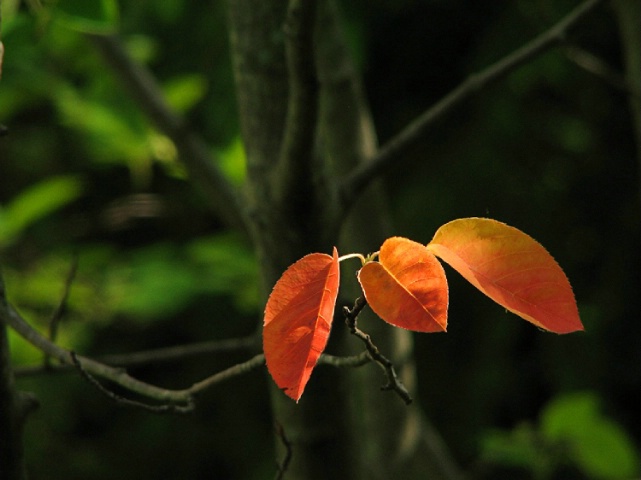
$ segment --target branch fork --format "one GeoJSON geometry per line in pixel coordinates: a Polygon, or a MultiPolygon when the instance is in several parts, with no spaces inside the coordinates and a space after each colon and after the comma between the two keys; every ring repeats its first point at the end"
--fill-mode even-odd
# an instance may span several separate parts
{"type": "Polygon", "coordinates": [[[357,319],[359,314],[368,303],[363,297],[358,297],[352,308],[346,306],[342,309],[345,317],[345,321],[351,333],[363,341],[366,347],[370,359],[379,365],[384,371],[387,377],[387,384],[381,387],[381,390],[390,390],[396,392],[403,401],[408,405],[413,401],[411,395],[398,377],[394,367],[393,362],[383,355],[372,341],[370,335],[364,332],[357,327],[357,319]]]}

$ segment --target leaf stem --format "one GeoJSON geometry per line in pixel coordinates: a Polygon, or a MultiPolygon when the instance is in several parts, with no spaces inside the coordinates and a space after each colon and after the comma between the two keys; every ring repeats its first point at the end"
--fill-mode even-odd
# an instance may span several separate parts
{"type": "Polygon", "coordinates": [[[376,252],[370,254],[366,257],[365,262],[366,263],[373,261],[374,261],[378,258],[380,251],[376,251],[376,252]]]}
{"type": "Polygon", "coordinates": [[[366,263],[366,259],[362,254],[358,253],[350,253],[352,254],[347,254],[339,257],[338,260],[339,263],[345,260],[347,260],[353,258],[359,258],[361,261],[362,266],[366,263]]]}

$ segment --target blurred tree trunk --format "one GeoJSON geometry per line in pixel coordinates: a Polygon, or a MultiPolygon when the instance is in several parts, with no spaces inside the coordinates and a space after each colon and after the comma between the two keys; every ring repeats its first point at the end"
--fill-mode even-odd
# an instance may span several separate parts
{"type": "MultiPolygon", "coordinates": [[[[623,57],[627,82],[630,89],[629,99],[637,151],[637,157],[641,171],[641,0],[617,0],[612,4],[617,17],[623,53],[623,57]]],[[[641,174],[640,172],[639,185],[639,193],[641,201],[641,174]]]]}
{"type": "MultiPolygon", "coordinates": [[[[341,253],[376,251],[391,229],[383,198],[376,184],[365,193],[347,216],[341,209],[336,181],[375,152],[376,142],[371,118],[341,30],[334,3],[323,1],[315,2],[230,0],[230,33],[242,133],[247,155],[250,229],[260,260],[265,297],[284,269],[310,251],[328,252],[337,244],[341,253]]],[[[316,369],[302,399],[297,405],[274,386],[271,397],[274,417],[293,444],[293,456],[285,478],[308,479],[402,478],[421,471],[421,478],[456,478],[456,471],[440,448],[428,439],[435,438],[415,405],[408,407],[392,393],[378,391],[384,379],[376,365],[368,365],[355,372],[323,367],[316,369]]],[[[410,332],[387,327],[381,320],[364,322],[380,349],[393,360],[404,382],[412,392],[415,383],[410,332]]],[[[350,344],[352,354],[362,348],[355,339],[346,338],[346,329],[337,312],[329,348],[332,353],[345,353],[345,346],[350,344]]],[[[351,295],[341,301],[351,304],[359,294],[353,274],[359,265],[351,264],[344,268],[343,290],[351,295]]]]}
{"type": "MultiPolygon", "coordinates": [[[[249,0],[231,0],[230,5],[230,32],[241,126],[247,157],[249,213],[252,234],[260,262],[265,295],[286,268],[305,254],[315,251],[329,252],[334,240],[329,233],[330,226],[323,223],[322,185],[315,182],[320,181],[320,163],[309,146],[301,153],[305,158],[298,159],[307,178],[300,178],[298,185],[284,185],[284,176],[290,174],[280,162],[288,104],[288,73],[285,55],[284,24],[288,3],[283,0],[256,2],[249,0]]],[[[324,479],[357,479],[357,465],[352,425],[347,410],[349,399],[336,369],[319,369],[301,401],[297,405],[274,386],[272,390],[273,419],[283,426],[285,435],[294,443],[292,461],[287,470],[287,478],[324,479]]]]}

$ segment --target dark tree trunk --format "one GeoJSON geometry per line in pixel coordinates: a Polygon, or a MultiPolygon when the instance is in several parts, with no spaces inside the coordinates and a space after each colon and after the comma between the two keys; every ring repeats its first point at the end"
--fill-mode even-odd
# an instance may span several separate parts
{"type": "MultiPolygon", "coordinates": [[[[337,244],[341,253],[376,251],[391,229],[380,186],[374,184],[348,212],[343,211],[338,192],[340,178],[377,151],[375,133],[358,76],[351,61],[333,2],[306,2],[230,0],[230,33],[242,132],[248,159],[248,186],[250,230],[260,258],[263,284],[266,294],[286,268],[308,252],[328,252],[337,244]],[[302,32],[298,29],[308,27],[306,14],[314,18],[315,32],[302,32]],[[292,125],[293,118],[310,123],[292,125]]],[[[390,478],[418,472],[430,478],[454,478],[455,472],[427,434],[431,432],[416,405],[408,407],[392,393],[378,391],[385,379],[373,363],[353,372],[325,367],[318,367],[298,405],[274,387],[271,395],[273,415],[293,444],[293,456],[287,472],[287,479],[323,479],[390,478]]],[[[398,363],[399,374],[412,391],[415,383],[410,332],[389,328],[377,318],[365,324],[383,351],[398,363]]],[[[331,353],[360,352],[362,347],[355,339],[347,338],[342,318],[336,315],[329,348],[331,353]]],[[[352,263],[343,269],[342,303],[351,304],[359,294],[353,274],[359,266],[352,263]]]]}

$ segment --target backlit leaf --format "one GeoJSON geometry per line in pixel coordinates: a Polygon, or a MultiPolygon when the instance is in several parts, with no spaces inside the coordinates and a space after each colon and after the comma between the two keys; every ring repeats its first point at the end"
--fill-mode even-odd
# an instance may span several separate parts
{"type": "Polygon", "coordinates": [[[570,283],[561,268],[543,246],[518,229],[494,220],[481,218],[466,218],[452,221],[440,227],[427,248],[451,266],[476,287],[500,305],[539,327],[557,333],[567,333],[583,329],[570,283]]]}
{"type": "Polygon", "coordinates": [[[410,330],[424,332],[438,332],[445,331],[447,326],[448,289],[443,268],[435,256],[422,245],[402,237],[393,237],[386,240],[381,248],[378,262],[373,261],[366,263],[359,272],[358,277],[368,303],[375,313],[390,324],[410,330]]]}
{"type": "Polygon", "coordinates": [[[339,286],[339,268],[337,251],[334,247],[333,256],[317,253],[307,255],[289,267],[277,282],[268,300],[265,311],[263,337],[263,346],[268,370],[276,383],[288,396],[297,401],[301,396],[319,357],[325,348],[328,340],[339,286]]]}

